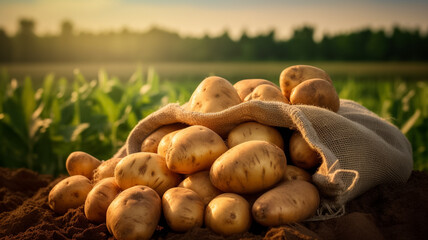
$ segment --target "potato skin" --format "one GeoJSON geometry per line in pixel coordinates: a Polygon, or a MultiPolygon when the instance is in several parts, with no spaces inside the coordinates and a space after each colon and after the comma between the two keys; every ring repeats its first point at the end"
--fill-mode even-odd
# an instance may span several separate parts
{"type": "Polygon", "coordinates": [[[242,102],[236,90],[230,82],[223,78],[216,76],[210,76],[212,77],[205,78],[194,91],[189,101],[189,106],[191,111],[200,112],[202,113],[217,112],[224,110],[230,107],[238,104],[242,102]]]}
{"type": "Polygon", "coordinates": [[[60,214],[64,214],[68,209],[72,208],[76,208],[80,206],[84,203],[89,192],[91,191],[92,187],[91,181],[87,177],[80,175],[76,175],[65,178],[53,187],[49,194],[48,199],[48,203],[51,209],[60,214]]]}
{"type": "Polygon", "coordinates": [[[210,178],[209,171],[202,171],[190,175],[181,182],[178,186],[178,187],[182,187],[190,189],[197,193],[202,199],[202,200],[206,206],[213,198],[214,198],[223,192],[218,189],[211,183],[210,178]]]}
{"type": "Polygon", "coordinates": [[[163,126],[159,128],[152,133],[146,138],[143,141],[141,147],[141,152],[148,152],[157,153],[157,151],[159,143],[164,136],[169,133],[183,128],[187,126],[186,125],[179,123],[175,123],[177,124],[172,124],[163,126]]]}
{"type": "Polygon", "coordinates": [[[294,88],[301,83],[309,79],[320,78],[332,83],[330,76],[323,70],[319,68],[313,66],[305,65],[295,65],[286,68],[281,72],[279,81],[281,90],[283,94],[286,98],[290,100],[290,96],[293,89],[294,88]]]}
{"type": "Polygon", "coordinates": [[[154,153],[141,152],[131,154],[123,158],[117,165],[115,169],[115,178],[117,183],[122,189],[126,189],[136,185],[144,185],[153,188],[161,197],[167,189],[177,186],[181,180],[181,176],[169,170],[166,165],[164,158],[159,155],[154,153]]]}
{"type": "Polygon", "coordinates": [[[190,189],[179,187],[168,189],[162,197],[162,201],[163,213],[167,222],[168,226],[170,226],[172,230],[179,232],[183,232],[191,230],[193,228],[202,226],[204,219],[204,215],[205,205],[202,200],[200,196],[195,192],[190,189]]]}
{"type": "Polygon", "coordinates": [[[105,178],[114,177],[114,170],[116,166],[118,163],[122,158],[112,158],[105,161],[102,161],[100,165],[94,170],[93,178],[93,182],[96,183],[105,178]]]}
{"type": "Polygon", "coordinates": [[[172,171],[183,174],[191,174],[198,171],[209,169],[213,162],[222,154],[228,150],[222,138],[212,130],[206,127],[198,125],[195,125],[181,130],[173,136],[165,157],[168,168],[172,171]]]}
{"type": "Polygon", "coordinates": [[[281,102],[289,104],[289,100],[284,96],[278,87],[270,85],[265,84],[257,86],[250,94],[249,94],[245,97],[244,102],[253,100],[268,101],[272,101],[281,102]]]}
{"type": "Polygon", "coordinates": [[[303,169],[296,166],[291,165],[287,165],[287,167],[284,176],[284,181],[299,180],[307,181],[308,182],[312,182],[312,177],[308,172],[303,169]]]}
{"type": "Polygon", "coordinates": [[[215,161],[210,170],[210,178],[213,185],[224,192],[230,192],[244,194],[250,194],[265,190],[271,187],[282,179],[286,168],[286,157],[283,151],[276,146],[265,141],[256,141],[255,140],[242,143],[232,148],[222,155],[215,161]]]}
{"type": "Polygon", "coordinates": [[[233,85],[242,101],[244,101],[247,96],[255,90],[255,88],[261,85],[269,85],[278,89],[280,88],[270,81],[263,79],[244,79],[237,82],[233,85]]]}
{"type": "Polygon", "coordinates": [[[175,130],[177,131],[174,131],[165,135],[160,141],[158,147],[157,152],[160,156],[165,157],[173,136],[180,130],[175,130]]]}
{"type": "Polygon", "coordinates": [[[106,221],[106,215],[107,209],[110,204],[121,191],[120,187],[116,184],[114,176],[113,177],[105,178],[98,182],[92,189],[88,194],[85,202],[84,209],[85,215],[88,220],[95,222],[101,223],[106,221]]]}
{"type": "Polygon", "coordinates": [[[303,169],[309,169],[317,167],[321,164],[321,159],[318,153],[313,149],[309,145],[303,137],[299,131],[295,131],[290,138],[289,143],[289,149],[290,161],[295,165],[303,169]]]}
{"type": "Polygon", "coordinates": [[[266,141],[275,145],[284,150],[284,141],[279,131],[272,127],[256,122],[246,122],[237,126],[230,131],[227,138],[228,148],[232,148],[237,145],[247,141],[256,140],[261,140],[266,141]]]}
{"type": "Polygon", "coordinates": [[[70,176],[77,175],[82,175],[88,178],[88,179],[92,179],[93,177],[93,171],[102,163],[98,159],[87,153],[79,151],[78,151],[71,153],[68,157],[66,161],[66,168],[70,176]]]}
{"type": "Polygon", "coordinates": [[[246,232],[248,231],[251,225],[251,212],[249,203],[242,197],[236,194],[232,193],[223,193],[212,200],[207,206],[205,212],[205,224],[208,228],[217,233],[223,235],[228,235],[246,232]]]}
{"type": "Polygon", "coordinates": [[[261,195],[255,202],[252,207],[252,214],[255,220],[262,225],[267,226],[277,226],[294,222],[300,222],[314,215],[320,203],[320,199],[318,191],[316,187],[307,181],[297,180],[290,181],[286,181],[274,188],[261,195]]]}
{"type": "Polygon", "coordinates": [[[114,235],[115,238],[119,240],[126,239],[150,239],[156,229],[161,213],[161,199],[155,191],[147,186],[138,185],[127,189],[122,192],[112,201],[107,210],[106,217],[106,224],[109,232],[114,235]]]}
{"type": "Polygon", "coordinates": [[[291,104],[300,104],[311,105],[320,107],[328,109],[334,112],[338,111],[340,107],[340,101],[337,92],[332,84],[322,79],[316,78],[305,81],[300,84],[293,89],[290,96],[290,100],[291,104]]]}

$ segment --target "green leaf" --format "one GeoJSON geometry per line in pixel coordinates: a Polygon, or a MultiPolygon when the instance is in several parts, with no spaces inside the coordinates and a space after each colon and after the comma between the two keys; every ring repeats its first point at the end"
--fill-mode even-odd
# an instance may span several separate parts
{"type": "Polygon", "coordinates": [[[33,111],[35,110],[36,104],[34,95],[34,91],[32,86],[32,82],[30,78],[28,76],[26,79],[25,77],[21,98],[23,111],[25,120],[28,125],[30,125],[32,118],[33,111]]]}
{"type": "Polygon", "coordinates": [[[421,114],[421,112],[418,108],[418,110],[416,110],[412,116],[405,122],[401,128],[401,132],[404,134],[407,134],[409,130],[413,127],[419,118],[421,114]]]}

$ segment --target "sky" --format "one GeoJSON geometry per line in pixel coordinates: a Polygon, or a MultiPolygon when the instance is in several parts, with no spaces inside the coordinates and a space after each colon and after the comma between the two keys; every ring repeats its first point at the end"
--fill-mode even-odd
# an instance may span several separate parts
{"type": "Polygon", "coordinates": [[[62,20],[70,20],[77,31],[90,31],[94,32],[109,31],[118,31],[125,27],[134,31],[145,31],[154,26],[177,32],[183,36],[191,36],[200,37],[206,34],[216,36],[227,30],[233,38],[238,38],[244,30],[250,35],[263,34],[275,28],[277,38],[288,38],[292,33],[293,29],[306,25],[312,25],[316,30],[316,36],[354,31],[367,27],[389,30],[395,25],[413,29],[418,28],[425,34],[428,30],[428,0],[362,0],[358,1],[336,0],[303,0],[299,1],[283,0],[216,0],[212,1],[202,0],[67,0],[0,0],[0,26],[9,34],[15,34],[18,27],[18,19],[25,17],[36,21],[36,34],[58,34],[62,20]]]}

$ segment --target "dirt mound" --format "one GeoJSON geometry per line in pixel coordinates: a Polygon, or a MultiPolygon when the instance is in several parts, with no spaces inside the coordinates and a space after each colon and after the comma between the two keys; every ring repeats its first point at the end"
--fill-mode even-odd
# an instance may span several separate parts
{"type": "MultiPolygon", "coordinates": [[[[381,185],[369,191],[358,198],[348,203],[346,207],[347,214],[339,218],[317,222],[307,222],[272,228],[266,228],[254,223],[250,231],[244,234],[231,236],[226,238],[215,234],[206,228],[198,228],[186,233],[174,233],[161,221],[153,237],[155,239],[280,239],[424,239],[428,234],[428,178],[428,173],[414,171],[408,182],[403,185],[381,185]]],[[[55,214],[48,206],[47,199],[49,192],[55,184],[65,177],[64,176],[54,179],[50,176],[38,174],[29,170],[23,169],[13,170],[0,168],[0,238],[11,239],[114,239],[107,229],[105,224],[94,224],[88,221],[84,215],[82,207],[70,210],[64,215],[55,214]]]]}

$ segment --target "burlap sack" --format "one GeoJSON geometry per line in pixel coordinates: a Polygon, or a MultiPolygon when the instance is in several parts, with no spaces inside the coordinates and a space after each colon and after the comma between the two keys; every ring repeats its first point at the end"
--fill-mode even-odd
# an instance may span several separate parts
{"type": "Polygon", "coordinates": [[[343,207],[346,202],[358,196],[374,186],[384,183],[399,183],[407,181],[411,173],[413,165],[411,145],[404,135],[396,127],[357,103],[349,100],[341,100],[340,110],[336,113],[318,107],[303,105],[292,105],[276,102],[251,101],[242,103],[221,112],[213,113],[203,113],[191,112],[177,104],[169,104],[140,121],[130,134],[124,149],[117,155],[124,155],[139,152],[143,140],[152,132],[161,126],[178,122],[194,125],[203,125],[224,136],[234,127],[240,123],[248,121],[255,121],[272,126],[283,127],[300,130],[307,142],[322,155],[322,164],[313,176],[313,181],[321,192],[322,202],[318,215],[331,215],[343,213],[343,207]],[[326,209],[330,212],[324,214],[326,209]]]}

